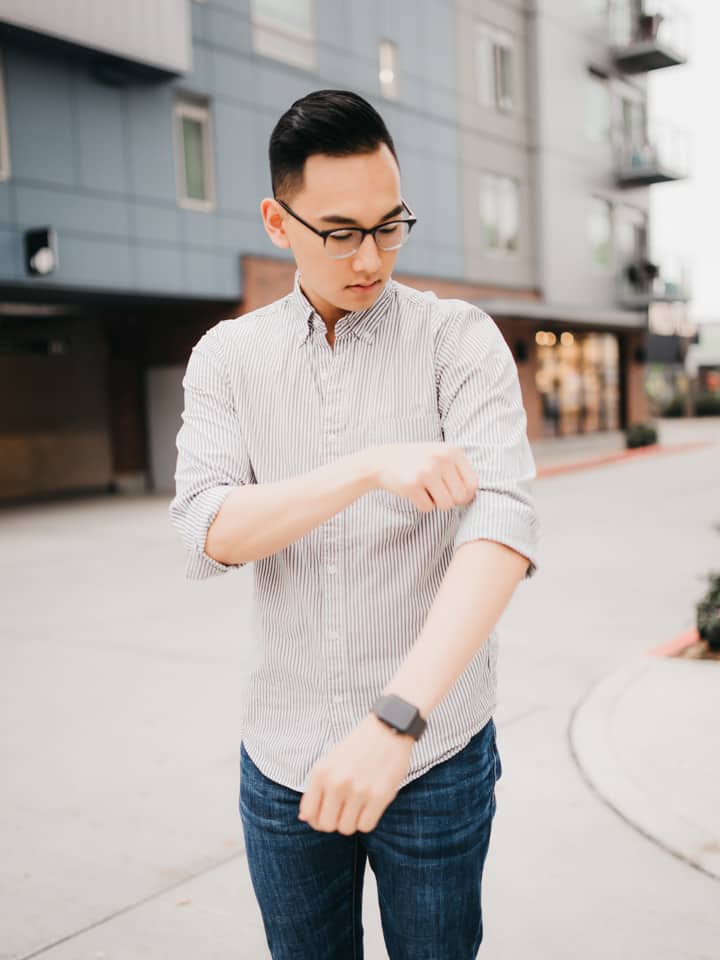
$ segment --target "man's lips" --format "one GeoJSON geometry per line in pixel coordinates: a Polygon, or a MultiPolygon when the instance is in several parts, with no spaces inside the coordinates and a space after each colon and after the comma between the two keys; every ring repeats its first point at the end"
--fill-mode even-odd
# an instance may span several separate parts
{"type": "Polygon", "coordinates": [[[364,290],[369,289],[378,284],[380,281],[379,279],[368,284],[358,284],[350,285],[350,289],[362,289],[364,290]]]}

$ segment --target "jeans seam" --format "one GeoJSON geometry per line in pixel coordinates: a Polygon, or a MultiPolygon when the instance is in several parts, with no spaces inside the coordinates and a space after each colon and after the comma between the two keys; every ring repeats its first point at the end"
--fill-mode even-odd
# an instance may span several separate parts
{"type": "Polygon", "coordinates": [[[497,731],[493,720],[492,731],[491,744],[493,759],[493,769],[494,785],[497,784],[499,777],[499,762],[498,764],[499,752],[497,746],[497,731]]]}

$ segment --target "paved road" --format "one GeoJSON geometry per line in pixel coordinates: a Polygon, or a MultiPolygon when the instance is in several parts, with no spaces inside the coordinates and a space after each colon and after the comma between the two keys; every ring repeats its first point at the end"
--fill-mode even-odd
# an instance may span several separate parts
{"type": "MultiPolygon", "coordinates": [[[[0,561],[3,589],[0,757],[4,778],[0,867],[0,960],[41,956],[50,960],[264,960],[268,954],[244,859],[237,803],[239,724],[246,677],[256,654],[250,623],[251,567],[200,584],[183,581],[183,557],[166,515],[167,496],[100,498],[3,510],[0,561]]],[[[718,960],[720,884],[662,850],[627,824],[591,788],[573,761],[567,733],[573,709],[599,680],[642,652],[688,629],[706,570],[720,566],[720,445],[680,454],[644,458],[539,480],[536,489],[543,527],[542,572],[520,586],[501,624],[499,739],[504,769],[485,880],[486,940],[480,955],[502,960],[608,960],[718,960]]],[[[367,868],[364,910],[367,960],[385,960],[372,872],[367,868]]],[[[665,423],[672,440],[707,435],[720,442],[720,420],[665,423]]],[[[708,750],[716,749],[716,731],[707,730],[708,750]]],[[[703,783],[686,783],[687,791],[701,791],[703,783]]]]}

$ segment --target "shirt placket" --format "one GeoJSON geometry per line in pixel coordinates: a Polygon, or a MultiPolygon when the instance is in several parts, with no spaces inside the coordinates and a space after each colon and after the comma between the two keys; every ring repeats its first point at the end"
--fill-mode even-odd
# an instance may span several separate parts
{"type": "MultiPolygon", "coordinates": [[[[345,698],[345,687],[342,622],[343,601],[342,536],[344,518],[341,510],[322,525],[322,551],[323,581],[321,595],[322,612],[321,617],[323,660],[325,667],[326,692],[333,735],[337,736],[342,723],[339,712],[345,698]]],[[[329,463],[337,459],[341,451],[341,435],[343,428],[342,382],[341,371],[347,338],[336,338],[333,349],[327,341],[324,324],[316,318],[314,322],[315,353],[321,387],[321,428],[322,462],[329,463]]]]}

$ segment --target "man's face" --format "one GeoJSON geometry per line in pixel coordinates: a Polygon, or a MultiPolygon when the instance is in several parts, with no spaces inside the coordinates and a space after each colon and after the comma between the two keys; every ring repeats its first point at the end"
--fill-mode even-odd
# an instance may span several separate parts
{"type": "MultiPolygon", "coordinates": [[[[286,200],[292,210],[318,230],[338,229],[347,226],[373,227],[386,220],[407,218],[408,214],[402,206],[399,168],[388,146],[382,143],[374,153],[335,157],[323,154],[311,155],[305,163],[303,188],[286,200]]],[[[307,297],[326,321],[334,322],[348,312],[366,309],[375,302],[393,270],[398,251],[382,251],[368,234],[356,253],[344,259],[331,259],[325,251],[322,239],[293,217],[273,200],[264,199],[261,208],[266,229],[274,244],[292,249],[301,277],[301,285],[307,297]],[[359,285],[373,284],[364,289],[359,285]]]]}

